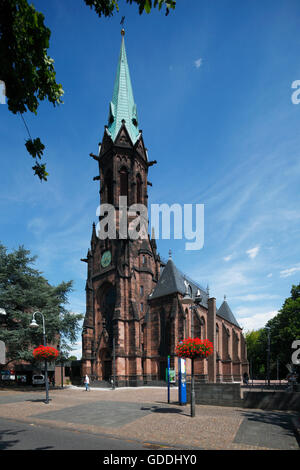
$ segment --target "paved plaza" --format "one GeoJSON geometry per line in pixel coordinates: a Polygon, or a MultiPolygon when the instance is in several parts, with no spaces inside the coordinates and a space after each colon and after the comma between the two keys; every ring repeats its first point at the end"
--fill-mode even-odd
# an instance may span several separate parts
{"type": "Polygon", "coordinates": [[[91,389],[89,393],[80,387],[69,387],[67,388],[50,390],[50,404],[44,404],[45,392],[41,390],[20,391],[16,390],[0,390],[0,418],[62,430],[69,430],[91,434],[94,439],[97,435],[131,440],[147,447],[156,445],[160,448],[234,450],[261,450],[266,449],[299,450],[298,437],[293,423],[300,419],[295,412],[267,411],[228,407],[196,405],[196,418],[190,418],[190,405],[182,406],[178,405],[178,392],[176,388],[171,389],[170,404],[167,403],[167,388],[147,387],[143,388],[103,389],[91,389]]]}

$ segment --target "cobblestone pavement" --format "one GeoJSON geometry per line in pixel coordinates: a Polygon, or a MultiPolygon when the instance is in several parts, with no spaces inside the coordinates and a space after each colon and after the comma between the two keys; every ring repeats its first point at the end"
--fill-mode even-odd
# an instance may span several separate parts
{"type": "Polygon", "coordinates": [[[271,412],[238,408],[196,405],[196,418],[190,418],[190,405],[182,406],[178,405],[178,389],[171,389],[170,404],[167,403],[167,389],[147,387],[143,388],[103,389],[92,389],[88,393],[82,388],[69,388],[50,390],[50,404],[44,404],[45,392],[40,390],[30,391],[0,391],[0,417],[29,423],[74,430],[123,438],[185,449],[224,449],[228,450],[299,449],[291,419],[297,419],[297,415],[293,413],[275,411],[271,412]]]}

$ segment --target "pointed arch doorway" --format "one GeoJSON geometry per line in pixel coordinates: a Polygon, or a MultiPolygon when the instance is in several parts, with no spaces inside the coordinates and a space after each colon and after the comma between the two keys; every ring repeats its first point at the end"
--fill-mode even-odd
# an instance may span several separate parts
{"type": "Polygon", "coordinates": [[[101,350],[100,355],[100,360],[102,376],[102,380],[107,381],[109,381],[112,375],[112,360],[110,352],[108,348],[106,348],[101,350]]]}

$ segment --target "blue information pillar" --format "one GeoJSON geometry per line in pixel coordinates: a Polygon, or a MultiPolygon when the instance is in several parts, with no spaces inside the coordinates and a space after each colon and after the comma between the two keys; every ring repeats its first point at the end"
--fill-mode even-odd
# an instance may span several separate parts
{"type": "Polygon", "coordinates": [[[170,403],[170,356],[168,356],[167,371],[167,378],[168,394],[168,403],[170,403]]]}
{"type": "Polygon", "coordinates": [[[187,403],[186,396],[186,360],[182,358],[178,358],[178,383],[179,403],[180,405],[184,405],[187,403]]]}

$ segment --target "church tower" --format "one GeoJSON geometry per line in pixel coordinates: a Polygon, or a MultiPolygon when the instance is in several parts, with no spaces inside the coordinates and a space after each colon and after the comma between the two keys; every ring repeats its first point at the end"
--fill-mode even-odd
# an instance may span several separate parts
{"type": "MultiPolygon", "coordinates": [[[[115,376],[117,385],[139,385],[143,384],[144,367],[143,354],[145,339],[143,335],[147,310],[147,299],[157,283],[160,267],[160,260],[156,250],[156,243],[148,236],[132,239],[120,232],[120,222],[124,209],[124,205],[121,213],[120,201],[126,201],[126,209],[135,204],[143,204],[147,209],[148,203],[148,168],[156,162],[149,162],[138,120],[137,109],[134,99],[126,53],[124,37],[125,33],[122,29],[121,47],[112,99],[109,105],[109,114],[102,141],[99,145],[98,155],[89,154],[98,163],[99,173],[94,179],[100,182],[100,205],[109,204],[115,210],[115,236],[99,237],[100,229],[104,229],[105,212],[99,216],[99,224],[93,224],[90,250],[84,260],[87,264],[86,303],[86,313],[83,326],[82,341],[83,354],[82,361],[82,375],[87,374],[99,381],[110,381],[115,376]]],[[[131,214],[127,215],[129,224],[131,214]]]]}

